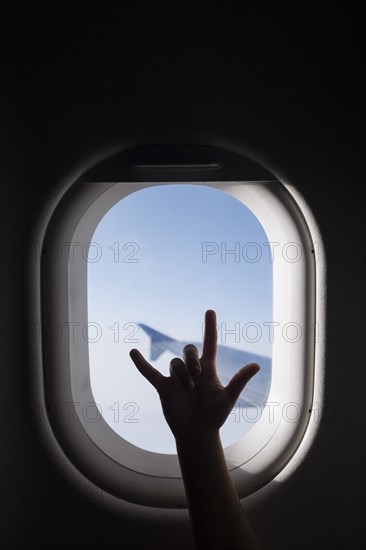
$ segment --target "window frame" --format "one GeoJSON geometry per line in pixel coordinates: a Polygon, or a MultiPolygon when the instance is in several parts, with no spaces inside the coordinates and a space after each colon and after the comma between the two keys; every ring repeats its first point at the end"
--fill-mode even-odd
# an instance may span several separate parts
{"type": "MultiPolygon", "coordinates": [[[[88,344],[84,339],[72,337],[76,322],[83,327],[87,322],[87,289],[79,281],[87,275],[87,261],[70,261],[71,248],[67,243],[88,243],[98,222],[110,207],[129,193],[148,186],[174,183],[176,173],[163,176],[158,169],[149,181],[78,181],[58,206],[48,227],[43,247],[42,276],[43,315],[42,324],[46,397],[51,425],[64,451],[79,468],[98,485],[122,499],[147,506],[166,508],[185,508],[187,504],[177,456],[150,452],[125,441],[101,418],[96,423],[85,417],[85,405],[93,402],[92,390],[85,385],[88,366],[88,344]],[[61,328],[61,338],[49,338],[47,327],[61,328]],[[64,252],[53,261],[48,257],[51,249],[64,252]]],[[[273,479],[291,459],[305,434],[313,403],[315,340],[315,303],[316,267],[314,247],[306,220],[290,192],[277,180],[209,181],[209,174],[197,181],[197,173],[188,174],[183,171],[180,183],[191,183],[219,188],[243,201],[243,190],[246,195],[244,204],[252,210],[262,224],[271,242],[277,242],[284,223],[293,222],[293,239],[297,239],[303,252],[303,262],[293,267],[291,293],[297,296],[294,316],[286,317],[280,309],[287,310],[282,301],[287,294],[282,262],[273,261],[274,297],[273,320],[281,323],[298,318],[303,329],[301,340],[283,347],[283,342],[273,346],[272,383],[268,402],[276,403],[281,395],[281,402],[301,404],[301,413],[296,422],[286,421],[281,414],[268,433],[261,433],[261,420],[238,442],[225,448],[225,457],[240,498],[253,493],[273,479]],[[287,361],[287,367],[279,377],[275,376],[276,364],[283,362],[283,356],[287,361]],[[273,228],[269,228],[264,218],[273,215],[273,228]],[[298,365],[297,371],[290,369],[290,364],[298,365]]]]}

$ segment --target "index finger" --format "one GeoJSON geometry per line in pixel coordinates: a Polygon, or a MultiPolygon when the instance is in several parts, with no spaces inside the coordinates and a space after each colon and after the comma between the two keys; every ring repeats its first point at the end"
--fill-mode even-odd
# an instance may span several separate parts
{"type": "Polygon", "coordinates": [[[216,358],[217,346],[217,326],[216,315],[215,311],[211,310],[207,310],[205,316],[205,328],[203,344],[202,361],[206,361],[210,363],[214,363],[216,358]]]}

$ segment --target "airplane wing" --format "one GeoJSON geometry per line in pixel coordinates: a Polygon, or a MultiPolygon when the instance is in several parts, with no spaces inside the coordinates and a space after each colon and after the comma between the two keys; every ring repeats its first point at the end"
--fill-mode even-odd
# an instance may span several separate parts
{"type": "Polygon", "coordinates": [[[138,326],[142,328],[146,334],[150,337],[151,341],[150,346],[150,360],[155,361],[160,357],[160,355],[166,351],[169,351],[176,355],[181,356],[183,348],[185,344],[178,341],[162,333],[161,333],[142,323],[139,323],[138,326]]]}
{"type": "MultiPolygon", "coordinates": [[[[222,345],[218,345],[217,352],[217,369],[219,377],[223,385],[226,386],[234,374],[243,366],[249,363],[258,363],[262,369],[249,382],[239,397],[237,405],[242,407],[255,406],[264,407],[268,398],[271,382],[271,366],[272,362],[271,358],[251,353],[222,345]]],[[[202,350],[202,343],[179,341],[164,334],[140,322],[139,325],[150,338],[150,361],[156,361],[162,353],[168,351],[181,358],[182,354],[183,348],[187,343],[194,344],[201,354],[202,350]]]]}

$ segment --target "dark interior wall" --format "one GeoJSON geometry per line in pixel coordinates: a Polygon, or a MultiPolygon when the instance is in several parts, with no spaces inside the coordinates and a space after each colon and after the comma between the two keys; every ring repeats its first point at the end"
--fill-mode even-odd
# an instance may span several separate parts
{"type": "Polygon", "coordinates": [[[364,178],[361,149],[361,36],[363,27],[359,3],[330,3],[328,8],[309,11],[305,3],[280,3],[270,10],[248,1],[236,4],[133,3],[109,6],[98,11],[51,4],[9,9],[2,19],[1,122],[0,130],[1,242],[1,490],[2,520],[0,543],[5,550],[29,548],[128,549],[167,548],[179,542],[181,548],[190,547],[192,539],[185,525],[142,524],[137,520],[126,522],[118,515],[89,500],[87,492],[76,490],[51,460],[37,429],[37,415],[30,391],[35,366],[27,344],[33,328],[28,322],[29,281],[25,266],[37,220],[52,197],[59,192],[64,175],[101,149],[119,143],[126,146],[177,143],[226,144],[255,152],[271,168],[278,170],[304,194],[319,224],[327,255],[327,324],[320,336],[327,341],[324,419],[310,453],[281,492],[250,516],[263,548],[334,549],[363,547],[364,447],[365,412],[364,395],[364,249],[362,229],[364,209],[359,191],[364,178]]]}

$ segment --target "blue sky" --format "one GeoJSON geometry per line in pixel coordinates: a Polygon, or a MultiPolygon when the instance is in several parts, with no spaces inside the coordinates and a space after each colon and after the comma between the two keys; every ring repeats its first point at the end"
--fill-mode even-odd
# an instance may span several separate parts
{"type": "MultiPolygon", "coordinates": [[[[134,443],[160,452],[175,452],[174,442],[162,416],[156,409],[161,406],[155,391],[134,367],[128,355],[129,350],[136,347],[148,356],[149,341],[141,330],[135,333],[136,323],[142,322],[181,341],[201,341],[205,309],[216,309],[219,328],[219,342],[231,347],[271,356],[271,346],[263,323],[272,321],[272,267],[267,246],[263,245],[268,239],[259,221],[246,206],[223,191],[208,186],[188,184],[150,186],[131,194],[118,203],[106,214],[97,227],[92,239],[99,249],[98,261],[88,261],[88,320],[100,326],[101,339],[89,345],[92,388],[96,402],[100,404],[105,418],[116,431],[134,443]],[[255,344],[255,329],[251,327],[243,338],[242,328],[256,322],[262,328],[262,335],[255,344]],[[223,331],[231,331],[235,326],[240,329],[237,337],[228,333],[223,342],[223,331]],[[115,422],[117,408],[121,408],[119,422],[115,422]],[[138,408],[138,412],[133,418],[127,415],[138,408]],[[236,250],[238,255],[230,254],[229,250],[236,250]],[[125,408],[126,403],[136,403],[125,408]]],[[[155,366],[168,375],[170,357],[163,355],[155,366]]],[[[246,427],[233,426],[238,433],[246,427]]]]}

